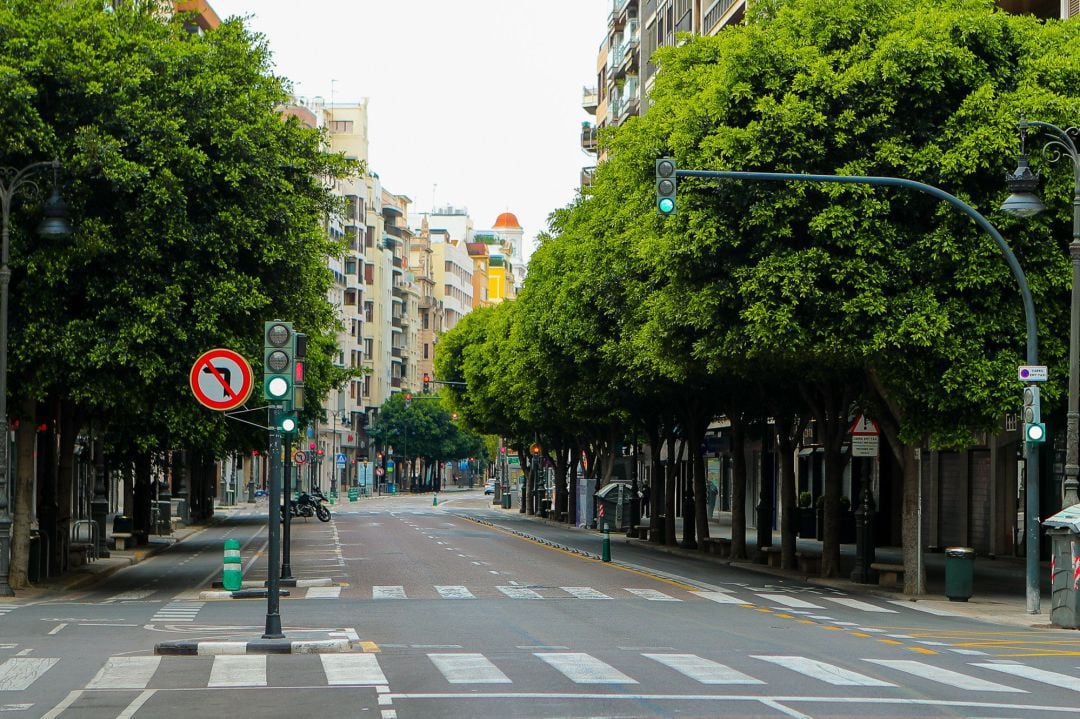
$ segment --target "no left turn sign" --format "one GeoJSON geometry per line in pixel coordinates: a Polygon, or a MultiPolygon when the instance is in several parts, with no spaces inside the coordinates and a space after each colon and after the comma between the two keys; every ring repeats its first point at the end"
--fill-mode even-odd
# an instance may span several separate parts
{"type": "Polygon", "coordinates": [[[195,362],[191,370],[189,378],[191,388],[197,400],[208,408],[222,411],[236,408],[244,404],[251,393],[253,386],[252,371],[247,361],[238,353],[230,349],[218,348],[203,353],[195,362]]]}

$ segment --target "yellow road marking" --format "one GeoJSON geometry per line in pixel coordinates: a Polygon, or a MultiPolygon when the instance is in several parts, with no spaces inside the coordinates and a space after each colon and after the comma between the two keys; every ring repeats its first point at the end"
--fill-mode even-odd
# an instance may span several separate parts
{"type": "Polygon", "coordinates": [[[903,642],[897,640],[891,639],[879,639],[878,641],[885,644],[892,645],[903,645],[903,642]]]}
{"type": "Polygon", "coordinates": [[[935,655],[939,653],[937,651],[921,647],[906,647],[911,651],[923,654],[930,655],[935,655]]]}
{"type": "Polygon", "coordinates": [[[850,634],[857,637],[864,638],[870,637],[871,635],[866,633],[853,631],[850,634]]]}
{"type": "Polygon", "coordinates": [[[380,651],[379,647],[377,643],[373,641],[362,641],[358,643],[365,653],[379,653],[380,651]]]}
{"type": "Polygon", "coordinates": [[[794,618],[793,615],[781,613],[778,613],[775,615],[779,618],[790,619],[794,618]]]}

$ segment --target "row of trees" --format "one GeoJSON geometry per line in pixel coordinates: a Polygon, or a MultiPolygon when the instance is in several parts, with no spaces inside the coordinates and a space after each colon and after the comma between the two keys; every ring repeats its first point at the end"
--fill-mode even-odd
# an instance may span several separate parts
{"type": "Polygon", "coordinates": [[[266,448],[265,434],[199,406],[190,394],[187,374],[195,358],[208,348],[229,347],[252,359],[260,356],[262,321],[287,318],[309,337],[307,380],[310,412],[320,412],[318,398],[349,375],[332,364],[338,320],[327,298],[332,282],[326,259],[344,251],[325,231],[326,216],[338,209],[329,181],[363,171],[356,163],[327,152],[324,135],[280,114],[291,88],[273,72],[267,42],[234,19],[205,34],[191,34],[182,17],[170,18],[172,2],[103,3],[99,0],[11,0],[0,4],[0,152],[6,165],[17,167],[54,156],[63,163],[61,183],[75,231],[69,241],[41,242],[32,236],[43,197],[17,202],[11,215],[10,391],[19,457],[10,581],[14,588],[25,585],[32,492],[38,490],[38,518],[52,539],[51,569],[64,568],[76,439],[93,434],[93,455],[105,468],[134,468],[137,531],[149,523],[149,480],[153,467],[180,450],[200,467],[229,451],[266,448]]]}
{"type": "MultiPolygon", "coordinates": [[[[450,390],[452,403],[472,427],[510,437],[521,451],[537,438],[556,470],[555,508],[574,517],[574,470],[583,456],[587,470],[602,477],[622,444],[645,441],[653,449],[653,525],[669,544],[675,541],[673,463],[686,450],[693,467],[693,495],[705,498],[704,432],[716,417],[728,418],[735,448],[754,432],[774,432],[780,460],[783,564],[795,566],[794,451],[808,423],[825,452],[823,576],[837,576],[843,445],[855,411],[877,417],[904,478],[905,590],[914,592],[916,446],[962,447],[976,430],[994,429],[1022,400],[1014,372],[1025,356],[1024,315],[1018,288],[992,239],[954,209],[913,191],[846,185],[679,181],[677,216],[662,219],[654,208],[654,159],[671,154],[682,168],[905,177],[937,186],[969,203],[1001,228],[1027,275],[1038,312],[1041,359],[1052,367],[1043,405],[1060,404],[1066,352],[1070,175],[1049,172],[1045,197],[1051,212],[1021,227],[996,209],[1003,198],[1002,176],[1016,157],[1018,112],[1066,126],[1080,114],[1080,24],[1007,15],[988,0],[761,0],[751,4],[746,24],[659,51],[650,108],[602,137],[607,157],[578,201],[552,214],[550,231],[532,257],[524,289],[516,301],[470,314],[441,341],[436,359],[439,378],[467,382],[468,392],[450,390]]],[[[736,450],[732,552],[744,557],[746,468],[736,450]]],[[[694,514],[684,518],[686,544],[709,534],[704,501],[697,501],[694,514]]]]}

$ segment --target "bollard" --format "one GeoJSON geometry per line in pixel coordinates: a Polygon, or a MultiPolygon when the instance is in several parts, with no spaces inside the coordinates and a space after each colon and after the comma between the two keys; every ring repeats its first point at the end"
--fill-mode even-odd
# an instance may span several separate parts
{"type": "Polygon", "coordinates": [[[234,591],[241,589],[242,583],[242,561],[240,555],[240,542],[235,539],[229,539],[224,542],[223,586],[225,590],[234,591]]]}
{"type": "Polygon", "coordinates": [[[602,562],[611,562],[610,541],[610,534],[608,525],[605,522],[604,535],[602,543],[602,562]]]}
{"type": "Polygon", "coordinates": [[[436,492],[433,496],[433,506],[438,506],[438,497],[436,492]]]}

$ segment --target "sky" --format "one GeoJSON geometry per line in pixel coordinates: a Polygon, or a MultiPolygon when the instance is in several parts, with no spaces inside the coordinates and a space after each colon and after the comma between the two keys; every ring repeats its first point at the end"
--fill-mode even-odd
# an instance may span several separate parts
{"type": "Polygon", "coordinates": [[[327,102],[346,103],[368,98],[370,169],[379,175],[385,190],[411,197],[413,213],[448,205],[467,208],[476,229],[489,229],[501,212],[514,212],[525,231],[527,253],[531,251],[536,234],[546,229],[548,213],[573,201],[583,168],[596,162],[580,148],[580,123],[593,120],[582,108],[582,87],[595,87],[597,53],[606,31],[613,0],[304,0],[208,0],[220,18],[248,17],[249,27],[267,37],[277,74],[291,79],[296,94],[304,98],[321,97],[327,102]]]}

